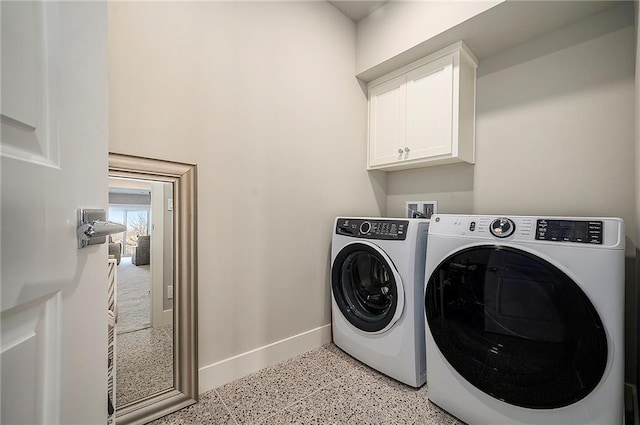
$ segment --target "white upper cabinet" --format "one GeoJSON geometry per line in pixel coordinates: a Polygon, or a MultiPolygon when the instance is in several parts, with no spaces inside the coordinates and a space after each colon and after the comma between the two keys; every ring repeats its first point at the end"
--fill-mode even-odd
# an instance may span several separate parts
{"type": "Polygon", "coordinates": [[[457,162],[474,163],[475,90],[475,78],[477,59],[461,41],[451,46],[375,80],[368,84],[369,107],[368,169],[391,170],[413,168],[457,162]]]}
{"type": "Polygon", "coordinates": [[[369,88],[369,112],[370,116],[369,131],[369,166],[392,163],[400,159],[405,145],[406,97],[406,76],[402,75],[369,88]],[[379,143],[370,143],[373,141],[379,141],[379,143]]]}

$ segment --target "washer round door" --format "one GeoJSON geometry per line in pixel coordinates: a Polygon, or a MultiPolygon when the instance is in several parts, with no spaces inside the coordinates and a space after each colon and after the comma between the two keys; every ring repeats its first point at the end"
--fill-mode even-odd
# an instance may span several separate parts
{"type": "Polygon", "coordinates": [[[481,391],[512,405],[536,409],[551,409],[570,405],[586,397],[600,382],[607,364],[607,340],[602,321],[588,297],[568,275],[547,261],[526,251],[504,246],[485,245],[464,249],[453,254],[440,263],[428,278],[425,300],[427,323],[435,344],[449,364],[465,379],[481,391]]]}
{"type": "Polygon", "coordinates": [[[400,276],[388,255],[376,245],[366,242],[354,242],[343,247],[336,256],[332,265],[331,283],[333,296],[342,315],[356,328],[363,331],[373,333],[387,332],[401,316],[404,305],[404,293],[400,276]]]}

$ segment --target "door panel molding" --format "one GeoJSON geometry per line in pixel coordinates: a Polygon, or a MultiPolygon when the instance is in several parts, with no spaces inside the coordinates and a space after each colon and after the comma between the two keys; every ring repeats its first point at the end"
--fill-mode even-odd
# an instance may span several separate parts
{"type": "Polygon", "coordinates": [[[59,109],[57,95],[58,67],[56,50],[59,43],[59,26],[58,7],[55,2],[2,2],[1,23],[1,59],[3,63],[20,63],[20,68],[3,67],[2,77],[2,96],[0,110],[0,122],[3,135],[0,150],[0,155],[40,165],[59,167],[59,137],[58,133],[59,109]]]}
{"type": "Polygon", "coordinates": [[[59,414],[60,396],[59,392],[60,378],[60,315],[61,291],[54,294],[39,298],[29,303],[2,312],[0,317],[2,321],[1,332],[2,388],[16,388],[12,383],[27,379],[31,379],[35,385],[24,387],[19,391],[2,391],[2,423],[45,423],[54,424],[59,422],[59,414]],[[9,405],[23,405],[21,409],[5,408],[9,405]],[[31,359],[29,362],[14,361],[16,359],[31,359]]]}

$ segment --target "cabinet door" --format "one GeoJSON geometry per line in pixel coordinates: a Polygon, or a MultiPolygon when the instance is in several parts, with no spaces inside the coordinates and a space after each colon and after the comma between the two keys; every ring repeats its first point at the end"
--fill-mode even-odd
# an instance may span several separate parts
{"type": "Polygon", "coordinates": [[[453,75],[455,55],[450,55],[415,69],[407,74],[406,93],[406,145],[410,149],[405,159],[409,160],[451,154],[453,135],[454,82],[453,75]]]}
{"type": "Polygon", "coordinates": [[[397,151],[405,148],[405,129],[406,89],[405,85],[406,77],[402,75],[370,88],[369,93],[369,167],[396,162],[403,158],[403,154],[397,151]]]}

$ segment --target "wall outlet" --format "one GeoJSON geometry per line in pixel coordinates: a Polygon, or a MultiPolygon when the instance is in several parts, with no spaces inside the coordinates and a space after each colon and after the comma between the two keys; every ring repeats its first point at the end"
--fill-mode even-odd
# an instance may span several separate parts
{"type": "Polygon", "coordinates": [[[173,297],[173,285],[168,285],[167,288],[167,297],[168,299],[172,299],[173,297]]]}
{"type": "Polygon", "coordinates": [[[408,219],[409,218],[425,218],[430,219],[433,214],[437,213],[437,201],[407,201],[405,206],[408,219]]]}

